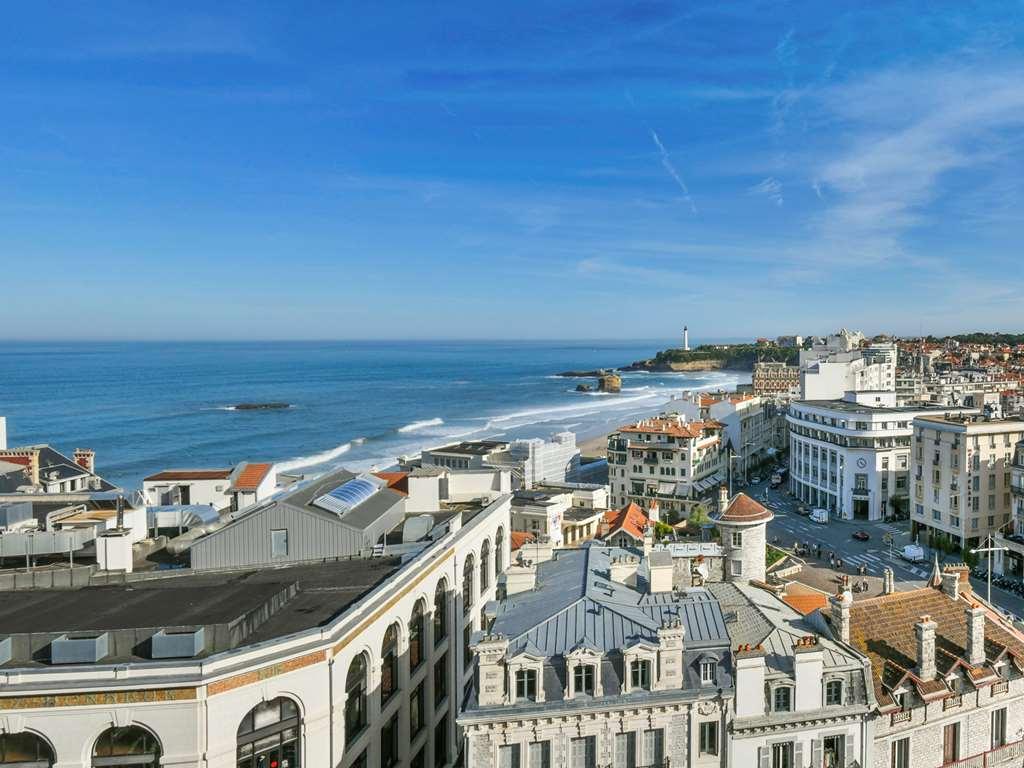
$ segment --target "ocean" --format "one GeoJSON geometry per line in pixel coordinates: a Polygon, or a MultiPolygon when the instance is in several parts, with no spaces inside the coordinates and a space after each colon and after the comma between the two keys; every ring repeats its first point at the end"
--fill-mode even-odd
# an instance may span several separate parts
{"type": "Polygon", "coordinates": [[[622,394],[578,393],[573,390],[582,380],[556,377],[557,371],[619,366],[650,356],[671,342],[615,342],[310,342],[208,343],[136,342],[0,343],[0,416],[6,416],[9,446],[46,443],[69,454],[76,447],[95,448],[98,473],[128,489],[140,487],[142,478],[161,469],[228,466],[242,460],[275,461],[279,469],[313,474],[338,466],[363,469],[393,465],[399,455],[461,439],[543,437],[568,428],[582,440],[657,411],[674,395],[686,389],[732,388],[750,377],[742,372],[624,373],[622,394]],[[229,407],[240,402],[286,402],[292,406],[284,410],[240,411],[229,407]]]}

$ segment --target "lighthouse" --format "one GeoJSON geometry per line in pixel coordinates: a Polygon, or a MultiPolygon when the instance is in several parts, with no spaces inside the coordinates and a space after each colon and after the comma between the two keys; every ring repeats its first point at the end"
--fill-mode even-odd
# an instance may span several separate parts
{"type": "Polygon", "coordinates": [[[683,335],[683,351],[690,351],[689,343],[688,334],[688,326],[684,326],[683,335]]]}

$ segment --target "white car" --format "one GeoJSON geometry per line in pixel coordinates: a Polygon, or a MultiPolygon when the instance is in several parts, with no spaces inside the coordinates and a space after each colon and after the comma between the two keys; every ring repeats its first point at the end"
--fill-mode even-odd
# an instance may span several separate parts
{"type": "Polygon", "coordinates": [[[829,523],[829,513],[827,509],[815,508],[811,512],[809,516],[810,521],[814,523],[824,525],[829,523]]]}

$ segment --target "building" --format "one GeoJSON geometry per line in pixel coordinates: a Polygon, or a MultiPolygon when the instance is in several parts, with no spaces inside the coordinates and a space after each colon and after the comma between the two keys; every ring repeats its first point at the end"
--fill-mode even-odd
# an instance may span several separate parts
{"type": "Polygon", "coordinates": [[[1024,421],[989,419],[978,415],[962,414],[958,415],[921,415],[913,420],[914,440],[912,458],[912,469],[914,485],[912,527],[924,537],[938,536],[951,540],[959,546],[976,547],[989,535],[1008,530],[1011,523],[1012,508],[1011,476],[1016,443],[1024,437],[1024,421]]]}
{"type": "Polygon", "coordinates": [[[913,432],[912,422],[916,417],[967,412],[968,409],[948,409],[931,406],[896,406],[894,392],[849,392],[842,400],[798,401],[790,405],[786,419],[789,425],[790,453],[790,491],[807,504],[826,509],[844,519],[882,519],[909,514],[911,447],[913,432]]]}
{"type": "Polygon", "coordinates": [[[803,337],[799,335],[786,335],[777,337],[776,341],[776,345],[782,348],[801,348],[804,342],[803,337]]]}
{"type": "Polygon", "coordinates": [[[928,586],[857,601],[833,599],[829,618],[833,632],[870,661],[871,689],[874,709],[871,721],[874,743],[872,760],[860,764],[881,768],[915,768],[919,766],[1018,766],[1024,753],[1024,636],[971,592],[966,567],[949,567],[928,586]]]}
{"type": "Polygon", "coordinates": [[[235,466],[226,468],[186,469],[166,469],[143,479],[143,493],[151,506],[172,505],[208,505],[217,510],[235,511],[268,498],[277,488],[272,463],[258,462],[242,462],[235,466]]]}
{"type": "Polygon", "coordinates": [[[784,422],[784,414],[774,403],[749,393],[705,392],[691,392],[671,401],[670,408],[681,414],[689,421],[714,421],[723,425],[728,464],[727,474],[735,472],[737,476],[746,479],[760,466],[775,455],[775,421],[784,422]]]}
{"type": "Polygon", "coordinates": [[[785,398],[799,396],[800,388],[800,366],[792,366],[782,362],[755,362],[752,377],[752,391],[754,395],[761,397],[776,397],[785,398]]]}
{"type": "Polygon", "coordinates": [[[90,449],[75,449],[72,459],[46,444],[0,449],[0,500],[17,501],[21,496],[46,494],[52,497],[66,497],[70,499],[77,495],[118,490],[116,486],[101,478],[95,471],[95,452],[90,449]]]}
{"type": "Polygon", "coordinates": [[[895,344],[874,344],[854,351],[824,352],[817,347],[801,352],[800,385],[800,398],[806,400],[820,400],[841,398],[846,391],[877,391],[896,392],[896,374],[897,348],[895,344]]]}
{"type": "Polygon", "coordinates": [[[994,570],[999,574],[1020,578],[1024,577],[1024,441],[1019,441],[1015,447],[1010,470],[1011,512],[1011,523],[995,535],[995,546],[1007,548],[994,554],[994,570]]]}
{"type": "MultiPolygon", "coordinates": [[[[423,466],[439,466],[454,469],[473,469],[502,468],[511,470],[515,486],[528,489],[543,481],[562,482],[574,480],[579,472],[580,454],[574,433],[566,431],[554,434],[549,441],[536,438],[508,442],[491,440],[470,441],[424,450],[418,462],[423,466]]],[[[404,460],[402,464],[411,464],[410,460],[404,460]]]]}
{"type": "MultiPolygon", "coordinates": [[[[867,671],[862,656],[831,638],[819,616],[805,617],[774,595],[737,574],[727,582],[715,579],[703,560],[684,549],[719,545],[676,545],[656,549],[591,545],[574,551],[530,550],[529,559],[508,570],[508,597],[497,605],[493,624],[474,638],[473,649],[479,659],[477,692],[462,715],[468,768],[499,766],[684,766],[693,768],[735,766],[869,765],[871,741],[865,725],[869,708],[867,671]]],[[[745,564],[760,559],[763,574],[765,526],[772,514],[742,494],[729,502],[720,517],[721,524],[738,523],[749,537],[738,537],[729,547],[749,549],[734,559],[745,564]]],[[[722,539],[733,541],[734,526],[722,532],[722,539]]]]}
{"type": "Polygon", "coordinates": [[[725,468],[724,426],[716,421],[687,421],[684,416],[670,414],[640,421],[620,428],[608,437],[609,507],[621,507],[633,501],[646,510],[656,501],[666,522],[688,516],[691,508],[713,493],[723,481],[725,468]]]}
{"type": "Polygon", "coordinates": [[[442,768],[456,763],[462,741],[455,724],[463,702],[473,695],[474,671],[468,640],[487,621],[484,608],[495,599],[498,579],[509,562],[509,496],[463,508],[427,535],[407,544],[399,555],[200,571],[189,570],[127,575],[115,585],[55,590],[26,589],[0,594],[0,760],[34,766],[152,766],[228,768],[405,766],[442,768]]]}

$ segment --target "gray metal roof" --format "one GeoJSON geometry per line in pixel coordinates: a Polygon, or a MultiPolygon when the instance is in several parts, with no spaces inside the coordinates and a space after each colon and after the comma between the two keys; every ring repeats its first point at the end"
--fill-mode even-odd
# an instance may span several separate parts
{"type": "Polygon", "coordinates": [[[717,601],[706,590],[694,590],[684,593],[666,593],[648,594],[642,589],[612,581],[609,577],[610,559],[625,552],[615,548],[592,546],[577,550],[558,550],[555,560],[539,564],[536,589],[515,595],[502,603],[492,631],[510,638],[509,655],[515,655],[531,644],[545,657],[565,654],[582,641],[603,652],[620,649],[638,639],[657,642],[657,631],[667,619],[681,619],[684,624],[687,648],[728,647],[729,639],[723,615],[717,601]]]}

